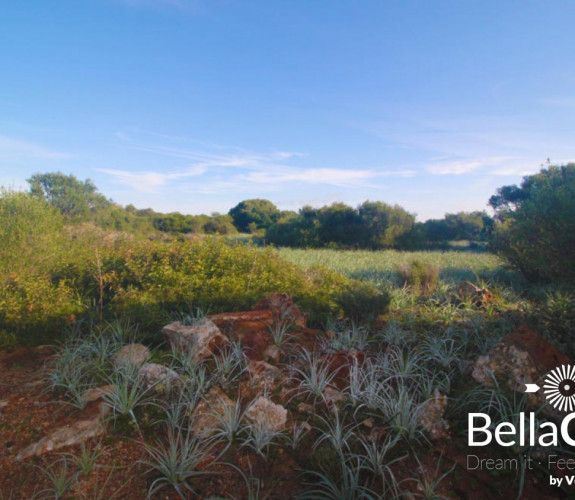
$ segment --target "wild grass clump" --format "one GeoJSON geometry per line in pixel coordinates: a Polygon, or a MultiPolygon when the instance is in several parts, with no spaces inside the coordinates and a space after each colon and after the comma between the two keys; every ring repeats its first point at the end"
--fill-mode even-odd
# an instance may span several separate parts
{"type": "Polygon", "coordinates": [[[407,286],[409,286],[417,295],[427,296],[431,295],[435,290],[438,284],[439,272],[439,267],[429,263],[425,263],[419,260],[413,260],[407,264],[400,264],[397,266],[397,270],[401,278],[407,286]]]}

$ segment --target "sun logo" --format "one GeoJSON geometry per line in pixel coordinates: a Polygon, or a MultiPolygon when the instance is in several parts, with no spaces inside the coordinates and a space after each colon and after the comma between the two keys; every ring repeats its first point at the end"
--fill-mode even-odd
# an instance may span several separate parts
{"type": "Polygon", "coordinates": [[[567,411],[572,412],[575,407],[575,366],[563,365],[549,372],[544,382],[543,388],[548,402],[555,408],[561,411],[567,411]]]}

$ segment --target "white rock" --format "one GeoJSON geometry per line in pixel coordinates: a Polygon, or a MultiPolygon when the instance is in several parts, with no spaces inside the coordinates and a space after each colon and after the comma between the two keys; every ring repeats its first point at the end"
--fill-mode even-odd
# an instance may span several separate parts
{"type": "Polygon", "coordinates": [[[199,360],[204,359],[212,355],[216,348],[220,348],[230,343],[229,339],[221,333],[218,327],[210,319],[204,319],[193,325],[183,325],[179,322],[175,322],[165,326],[162,331],[167,338],[171,348],[175,350],[187,353],[199,360]]]}
{"type": "Polygon", "coordinates": [[[29,446],[17,454],[16,460],[21,460],[32,456],[36,456],[68,446],[76,445],[103,434],[104,430],[99,417],[93,419],[81,421],[59,428],[50,435],[43,438],[36,443],[29,446]]]}
{"type": "Polygon", "coordinates": [[[198,436],[207,437],[211,436],[220,426],[220,421],[217,415],[223,415],[225,411],[229,411],[233,409],[234,404],[230,398],[219,388],[215,388],[210,390],[203,400],[199,403],[193,412],[191,418],[192,428],[192,432],[198,436]]]}
{"type": "Polygon", "coordinates": [[[138,376],[143,383],[145,388],[149,389],[160,384],[168,384],[178,379],[179,377],[177,373],[169,368],[163,365],[152,363],[146,363],[139,369],[138,376]]]}
{"type": "Polygon", "coordinates": [[[114,363],[116,367],[124,366],[130,364],[137,366],[141,366],[150,356],[150,352],[148,348],[141,344],[136,344],[132,343],[123,346],[114,356],[114,363]]]}
{"type": "Polygon", "coordinates": [[[284,429],[287,421],[287,411],[283,406],[274,403],[264,397],[259,397],[250,406],[246,413],[246,418],[251,422],[255,424],[261,425],[271,430],[278,431],[284,429]]]}

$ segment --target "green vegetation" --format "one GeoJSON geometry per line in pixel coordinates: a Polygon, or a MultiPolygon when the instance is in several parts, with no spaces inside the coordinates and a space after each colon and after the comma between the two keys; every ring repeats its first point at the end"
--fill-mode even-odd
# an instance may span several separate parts
{"type": "Polygon", "coordinates": [[[370,282],[383,290],[391,283],[402,286],[403,281],[398,271],[398,266],[407,266],[414,261],[439,268],[439,280],[453,284],[468,280],[475,281],[477,277],[486,281],[500,281],[509,282],[518,280],[517,274],[506,269],[505,261],[498,257],[488,253],[477,253],[452,251],[442,252],[432,251],[402,252],[394,250],[378,251],[368,251],[364,250],[348,251],[321,249],[306,250],[282,248],[278,253],[289,261],[301,266],[308,267],[322,265],[338,273],[351,278],[370,282]]]}
{"type": "Polygon", "coordinates": [[[490,200],[490,204],[496,211],[498,222],[492,244],[493,249],[505,258],[531,281],[560,281],[572,284],[575,280],[575,163],[564,166],[550,166],[537,174],[525,177],[520,186],[503,186],[490,200]]]}
{"type": "MultiPolygon", "coordinates": [[[[483,388],[464,376],[477,358],[525,321],[569,355],[574,355],[571,336],[575,325],[575,295],[567,286],[535,286],[522,278],[517,269],[532,280],[571,279],[573,270],[572,235],[574,165],[553,167],[525,180],[521,187],[503,187],[491,201],[498,213],[494,224],[481,213],[447,215],[444,220],[418,224],[405,210],[378,202],[366,202],[355,209],[340,203],[319,209],[305,207],[298,213],[281,213],[266,200],[246,200],[225,215],[189,216],[141,211],[117,206],[99,194],[92,183],[59,174],[36,175],[31,179],[32,193],[0,192],[0,347],[61,340],[58,352],[46,369],[50,392],[81,411],[87,404],[83,392],[109,383],[115,390],[104,395],[116,433],[138,434],[148,470],[150,495],[169,487],[183,496],[193,493],[220,460],[238,472],[250,495],[262,495],[265,483],[250,470],[249,476],[232,462],[243,456],[268,464],[287,453],[304,472],[301,483],[308,484],[300,498],[397,498],[416,489],[422,497],[448,498],[449,466],[441,466],[441,457],[426,473],[420,459],[431,457],[429,443],[433,431],[446,438],[446,427],[432,429],[422,423],[431,403],[447,406],[453,440],[465,439],[464,412],[482,410],[499,420],[514,420],[526,407],[503,387],[483,388]],[[196,359],[183,352],[163,350],[159,327],[172,320],[194,325],[206,321],[205,314],[246,309],[272,293],[288,293],[309,317],[311,323],[324,329],[313,349],[296,343],[297,331],[288,310],[279,310],[268,327],[269,340],[282,356],[275,363],[285,386],[263,391],[289,408],[291,432],[253,422],[245,415],[255,400],[248,373],[248,355],[237,338],[208,359],[196,359]],[[136,341],[158,348],[152,356],[178,375],[153,387],[145,386],[136,366],[114,366],[114,355],[122,345],[136,341]],[[486,252],[436,251],[402,252],[385,248],[440,244],[448,238],[485,239],[493,232],[498,256],[486,252]],[[214,388],[232,402],[214,417],[216,428],[209,437],[193,433],[194,410],[214,388]],[[237,229],[273,240],[317,249],[268,248],[221,236],[181,237],[194,232],[229,234],[237,229]],[[459,284],[468,280],[491,290],[490,301],[479,305],[459,295],[459,284]],[[372,437],[370,429],[384,429],[379,437],[372,437]],[[340,250],[357,245],[370,250],[340,250]],[[150,443],[150,427],[158,439],[150,443]]],[[[100,455],[89,456],[84,448],[82,462],[71,459],[43,470],[52,486],[41,494],[62,496],[78,478],[71,471],[92,468],[100,455]]],[[[520,460],[532,451],[515,446],[504,452],[520,460]]],[[[525,479],[519,472],[517,488],[521,493],[525,479]]]]}
{"type": "Polygon", "coordinates": [[[231,209],[229,213],[237,230],[244,233],[252,233],[263,230],[267,230],[280,216],[280,211],[272,202],[262,199],[253,199],[243,201],[231,209]]]}

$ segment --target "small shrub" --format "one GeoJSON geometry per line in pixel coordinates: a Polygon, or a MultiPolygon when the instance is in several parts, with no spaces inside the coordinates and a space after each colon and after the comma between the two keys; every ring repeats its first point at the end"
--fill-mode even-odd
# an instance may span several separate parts
{"type": "Polygon", "coordinates": [[[414,260],[407,264],[401,264],[397,266],[397,270],[405,285],[410,286],[418,295],[428,296],[432,294],[437,287],[439,275],[439,269],[437,266],[417,260],[414,260]]]}
{"type": "Polygon", "coordinates": [[[391,301],[390,295],[386,292],[380,292],[372,285],[368,283],[354,282],[343,289],[338,296],[336,300],[345,317],[359,323],[370,321],[387,312],[391,301]]]}

